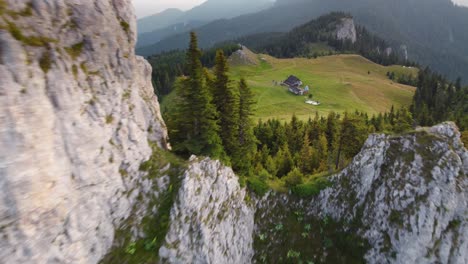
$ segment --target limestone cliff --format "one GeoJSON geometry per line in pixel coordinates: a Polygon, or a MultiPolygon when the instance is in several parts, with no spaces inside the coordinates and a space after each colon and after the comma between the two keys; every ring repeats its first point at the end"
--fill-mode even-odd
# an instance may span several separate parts
{"type": "Polygon", "coordinates": [[[232,170],[208,159],[200,161],[194,158],[182,178],[182,186],[171,212],[171,227],[159,252],[163,263],[260,263],[308,262],[319,263],[466,263],[468,259],[467,191],[468,153],[460,140],[460,133],[452,122],[429,128],[421,128],[414,132],[402,135],[371,135],[360,152],[346,169],[330,178],[330,187],[325,189],[316,197],[302,198],[289,194],[270,193],[263,197],[249,199],[239,186],[232,170]]]}
{"type": "Polygon", "coordinates": [[[361,152],[346,169],[332,179],[336,186],[322,192],[316,201],[307,210],[321,216],[328,215],[336,219],[359,220],[361,225],[359,232],[370,241],[371,249],[365,254],[369,263],[468,263],[468,177],[468,152],[461,142],[458,130],[453,123],[446,123],[426,129],[420,129],[416,132],[401,136],[372,135],[366,142],[361,152]]]}
{"type": "Polygon", "coordinates": [[[468,263],[468,190],[468,152],[460,140],[460,134],[453,123],[446,123],[441,125],[398,136],[380,135],[371,135],[360,152],[346,169],[331,178],[332,186],[322,191],[317,198],[301,199],[287,195],[270,194],[257,202],[255,239],[257,244],[254,261],[259,262],[282,258],[286,259],[290,252],[300,253],[300,258],[304,261],[335,263],[359,262],[376,263],[468,263]],[[281,253],[273,255],[269,251],[281,253]],[[287,250],[281,247],[286,244],[287,250]]]}
{"type": "Polygon", "coordinates": [[[354,44],[357,40],[357,34],[355,25],[354,20],[353,18],[342,18],[341,20],[341,24],[337,26],[336,33],[336,35],[337,39],[342,40],[350,40],[354,44]]]}
{"type": "Polygon", "coordinates": [[[179,191],[178,198],[171,211],[171,226],[165,240],[165,245],[158,251],[164,263],[250,263],[253,255],[253,245],[254,209],[246,204],[247,195],[245,189],[240,188],[238,180],[232,169],[222,166],[219,161],[213,161],[206,159],[200,161],[192,157],[189,167],[184,174],[182,185],[179,191]]]}
{"type": "Polygon", "coordinates": [[[136,39],[135,20],[130,0],[0,0],[0,238],[0,263],[96,263],[111,247],[115,231],[133,210],[137,196],[155,195],[150,187],[139,188],[146,180],[138,169],[141,163],[150,157],[152,150],[147,141],[155,142],[160,148],[166,148],[166,130],[151,83],[151,70],[149,64],[133,54],[136,39]]]}

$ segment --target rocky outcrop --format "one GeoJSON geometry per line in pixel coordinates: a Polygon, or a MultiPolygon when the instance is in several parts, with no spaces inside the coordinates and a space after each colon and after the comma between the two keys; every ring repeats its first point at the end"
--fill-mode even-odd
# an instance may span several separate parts
{"type": "Polygon", "coordinates": [[[162,262],[175,263],[250,263],[253,255],[253,245],[254,209],[246,205],[247,196],[246,191],[239,186],[238,177],[233,173],[232,169],[222,166],[219,161],[213,161],[209,159],[199,160],[192,156],[188,170],[184,174],[178,198],[171,211],[171,226],[165,240],[165,244],[159,251],[162,262]]]}
{"type": "Polygon", "coordinates": [[[342,24],[338,26],[336,32],[336,36],[338,40],[350,40],[354,44],[357,40],[357,34],[355,25],[354,20],[353,18],[345,18],[341,19],[342,24]]]}
{"type": "Polygon", "coordinates": [[[137,168],[153,153],[147,141],[152,141],[161,148],[166,148],[166,130],[151,83],[151,70],[149,64],[134,55],[135,34],[135,19],[130,0],[81,0],[77,1],[57,0],[1,0],[0,23],[0,236],[0,263],[96,263],[108,250],[112,244],[115,229],[132,213],[137,197],[157,196],[151,188],[139,188],[150,185],[137,168]]]}
{"type": "Polygon", "coordinates": [[[257,65],[259,64],[258,55],[254,53],[246,47],[241,45],[241,49],[238,50],[231,55],[228,60],[229,65],[233,66],[252,65],[257,65]]]}
{"type": "Polygon", "coordinates": [[[333,178],[334,187],[324,190],[309,208],[309,212],[322,216],[328,215],[335,219],[356,220],[361,222],[360,233],[369,240],[371,248],[366,255],[366,260],[370,263],[468,263],[468,224],[467,220],[468,210],[468,153],[460,140],[460,134],[453,123],[446,123],[427,129],[419,129],[417,132],[401,136],[374,135],[369,138],[360,153],[345,170],[333,178]]]}

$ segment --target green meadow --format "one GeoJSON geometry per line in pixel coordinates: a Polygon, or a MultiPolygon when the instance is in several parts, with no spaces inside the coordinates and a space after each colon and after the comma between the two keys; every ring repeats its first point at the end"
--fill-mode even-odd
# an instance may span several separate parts
{"type": "MultiPolygon", "coordinates": [[[[320,57],[313,59],[300,58],[288,59],[279,59],[266,55],[257,55],[247,50],[247,56],[244,60],[249,61],[250,65],[243,65],[241,58],[231,58],[230,75],[235,82],[243,76],[255,93],[257,104],[254,118],[266,120],[272,118],[289,121],[293,113],[303,120],[313,117],[317,111],[320,115],[326,115],[332,111],[340,113],[345,111],[352,112],[356,110],[365,112],[371,115],[389,111],[393,104],[397,108],[410,105],[416,88],[391,81],[386,75],[388,71],[398,74],[412,74],[417,77],[418,69],[399,66],[382,66],[374,63],[358,55],[336,55],[320,57]],[[320,106],[306,105],[307,96],[298,96],[290,93],[286,87],[274,84],[284,80],[290,75],[295,75],[303,81],[304,85],[308,85],[313,96],[312,100],[320,102],[320,106]]],[[[162,106],[163,112],[171,109],[171,102],[176,95],[172,93],[163,99],[162,106]]]]}
{"type": "Polygon", "coordinates": [[[397,108],[410,105],[415,88],[410,86],[399,84],[388,79],[386,73],[391,72],[417,75],[418,71],[416,68],[406,68],[402,66],[391,66],[387,67],[376,64],[358,55],[337,55],[321,57],[314,59],[299,58],[289,59],[278,59],[265,55],[257,55],[257,65],[241,65],[237,63],[231,66],[230,72],[232,79],[237,80],[244,76],[255,93],[257,101],[255,118],[262,119],[276,118],[288,121],[293,113],[301,119],[307,119],[314,116],[317,111],[321,115],[325,115],[331,111],[339,112],[360,110],[371,115],[390,110],[392,104],[397,108]],[[318,106],[314,106],[304,103],[308,96],[297,96],[289,92],[286,87],[275,85],[275,82],[280,82],[286,79],[289,75],[294,75],[301,79],[304,84],[310,87],[313,100],[322,103],[318,106]]]}

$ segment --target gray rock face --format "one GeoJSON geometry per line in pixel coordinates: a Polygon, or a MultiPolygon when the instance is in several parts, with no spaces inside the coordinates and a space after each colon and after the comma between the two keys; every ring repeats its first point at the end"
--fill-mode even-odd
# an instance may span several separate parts
{"type": "Polygon", "coordinates": [[[337,27],[336,34],[337,39],[342,40],[351,40],[352,43],[355,43],[357,40],[357,34],[355,24],[353,19],[351,18],[343,18],[342,20],[342,24],[337,27]]]}
{"type": "Polygon", "coordinates": [[[166,148],[166,129],[159,112],[159,106],[151,86],[150,67],[143,59],[134,55],[135,35],[135,18],[130,0],[32,0],[5,0],[8,12],[0,16],[0,235],[0,263],[95,263],[105,254],[112,244],[115,229],[128,217],[145,180],[137,168],[152,152],[147,140],[155,141],[161,148],[166,148]]]}
{"type": "Polygon", "coordinates": [[[317,199],[311,203],[310,212],[319,215],[329,215],[336,219],[360,219],[362,223],[362,235],[368,239],[372,248],[365,257],[369,263],[468,263],[468,257],[468,190],[468,153],[461,142],[459,132],[453,123],[446,123],[427,129],[422,129],[413,134],[402,136],[373,135],[367,141],[361,152],[347,169],[334,177],[334,187],[324,190],[317,199]]]}
{"type": "Polygon", "coordinates": [[[206,159],[200,161],[192,156],[189,167],[184,175],[182,185],[179,191],[179,196],[171,212],[171,223],[170,230],[167,235],[165,245],[159,250],[160,256],[164,262],[173,263],[224,263],[229,264],[250,263],[253,255],[252,239],[254,223],[254,210],[245,204],[246,194],[245,189],[240,188],[237,177],[230,168],[224,167],[219,162],[206,159]]]}

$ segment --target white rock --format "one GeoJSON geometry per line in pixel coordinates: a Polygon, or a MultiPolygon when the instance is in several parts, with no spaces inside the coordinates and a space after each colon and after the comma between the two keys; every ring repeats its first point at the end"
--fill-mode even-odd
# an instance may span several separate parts
{"type": "Polygon", "coordinates": [[[158,251],[163,262],[174,263],[224,263],[229,264],[250,263],[253,256],[253,244],[254,210],[245,203],[246,190],[240,188],[237,177],[230,168],[222,166],[219,161],[213,161],[206,159],[199,161],[192,156],[190,165],[184,176],[177,200],[171,212],[171,222],[170,229],[167,235],[165,245],[158,251]]]}
{"type": "Polygon", "coordinates": [[[151,70],[148,63],[134,55],[135,34],[135,18],[130,0],[82,0],[78,1],[56,0],[6,0],[7,8],[14,11],[23,10],[28,2],[32,3],[33,15],[11,17],[5,14],[0,17],[0,25],[5,25],[7,18],[15,24],[24,36],[33,36],[55,40],[42,47],[28,45],[17,40],[6,30],[0,29],[0,235],[0,263],[96,263],[111,247],[115,230],[129,215],[135,203],[134,198],[140,191],[137,179],[145,176],[138,172],[139,165],[151,155],[148,139],[155,141],[161,147],[166,147],[167,133],[151,83],[151,70]],[[73,57],[65,50],[78,43],[83,43],[83,49],[73,57]],[[50,57],[51,65],[47,74],[40,66],[40,59],[50,57]],[[124,168],[129,174],[124,177],[118,172],[124,168]],[[135,195],[128,197],[123,193],[133,190],[135,195]],[[123,26],[126,22],[129,26],[128,30],[123,26]]]}

